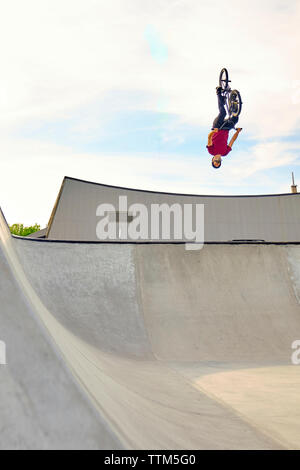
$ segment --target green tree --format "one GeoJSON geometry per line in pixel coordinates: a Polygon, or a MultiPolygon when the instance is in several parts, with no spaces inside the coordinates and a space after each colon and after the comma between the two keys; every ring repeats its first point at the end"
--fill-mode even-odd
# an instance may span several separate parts
{"type": "Polygon", "coordinates": [[[26,236],[32,233],[36,232],[40,230],[40,225],[36,224],[32,226],[26,227],[25,228],[23,224],[14,224],[10,226],[10,230],[12,234],[20,236],[26,236]]]}

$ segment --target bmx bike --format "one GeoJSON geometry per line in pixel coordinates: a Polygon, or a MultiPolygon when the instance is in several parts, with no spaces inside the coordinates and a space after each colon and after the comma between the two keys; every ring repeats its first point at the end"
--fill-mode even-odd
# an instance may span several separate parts
{"type": "Polygon", "coordinates": [[[229,80],[229,75],[227,69],[223,68],[220,73],[219,78],[219,85],[222,89],[221,93],[225,98],[225,106],[229,119],[233,117],[237,117],[240,115],[242,108],[242,104],[241,95],[237,89],[231,90],[229,84],[232,80],[229,80]]]}

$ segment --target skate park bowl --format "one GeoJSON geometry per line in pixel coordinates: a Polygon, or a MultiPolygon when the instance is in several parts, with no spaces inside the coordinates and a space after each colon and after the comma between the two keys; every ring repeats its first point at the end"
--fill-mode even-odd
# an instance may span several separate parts
{"type": "Polygon", "coordinates": [[[0,365],[0,449],[300,449],[300,369],[292,363],[292,344],[300,338],[300,247],[295,243],[227,243],[205,244],[201,250],[187,251],[183,243],[98,243],[12,237],[2,212],[0,212],[0,338],[6,345],[6,364],[0,365]]]}

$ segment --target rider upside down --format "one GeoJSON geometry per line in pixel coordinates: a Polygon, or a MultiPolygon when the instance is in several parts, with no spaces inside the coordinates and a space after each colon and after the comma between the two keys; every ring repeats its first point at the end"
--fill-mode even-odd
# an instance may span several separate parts
{"type": "Polygon", "coordinates": [[[222,95],[222,87],[220,86],[216,88],[218,100],[219,114],[213,122],[213,126],[211,131],[208,136],[208,140],[207,149],[210,154],[213,155],[212,162],[212,166],[217,169],[221,167],[222,156],[226,156],[232,149],[232,146],[242,129],[243,128],[238,128],[228,144],[229,131],[234,128],[239,119],[238,116],[232,116],[226,119],[226,112],[225,105],[226,97],[222,95]]]}

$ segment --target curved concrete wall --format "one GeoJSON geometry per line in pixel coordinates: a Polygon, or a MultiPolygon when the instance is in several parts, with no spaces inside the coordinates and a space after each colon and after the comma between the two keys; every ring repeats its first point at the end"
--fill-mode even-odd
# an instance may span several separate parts
{"type": "Polygon", "coordinates": [[[44,308],[41,303],[35,300],[35,295],[30,295],[31,286],[27,283],[14,251],[10,235],[0,208],[0,339],[6,343],[7,356],[6,365],[0,365],[0,450],[39,449],[121,449],[122,445],[107,423],[95,409],[90,401],[64,361],[61,349],[57,347],[57,340],[50,333],[43,316],[44,308]]]}
{"type": "Polygon", "coordinates": [[[177,244],[55,243],[39,240],[11,238],[0,211],[0,316],[3,338],[8,344],[8,365],[0,368],[0,447],[31,448],[41,446],[45,448],[89,448],[200,449],[261,449],[300,448],[300,423],[297,411],[299,407],[300,375],[297,367],[291,363],[292,345],[300,330],[300,246],[254,245],[205,245],[201,251],[186,251],[184,246],[177,244]]]}

